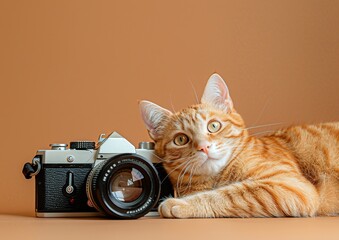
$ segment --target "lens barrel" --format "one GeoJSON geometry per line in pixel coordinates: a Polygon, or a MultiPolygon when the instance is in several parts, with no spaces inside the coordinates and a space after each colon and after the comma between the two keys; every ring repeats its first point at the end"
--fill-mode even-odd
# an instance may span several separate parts
{"type": "Polygon", "coordinates": [[[87,196],[97,210],[103,213],[108,217],[124,219],[132,219],[141,217],[148,213],[155,205],[158,202],[160,194],[160,180],[154,166],[141,156],[136,154],[121,154],[113,157],[100,163],[93,168],[87,178],[86,186],[87,196]]]}

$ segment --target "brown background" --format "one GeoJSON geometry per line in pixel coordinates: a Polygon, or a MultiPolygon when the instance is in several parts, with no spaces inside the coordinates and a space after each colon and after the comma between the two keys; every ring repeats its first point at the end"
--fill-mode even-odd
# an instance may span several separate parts
{"type": "MultiPolygon", "coordinates": [[[[83,139],[96,140],[100,133],[116,130],[135,144],[140,141],[149,139],[139,115],[137,101],[145,98],[171,109],[171,100],[176,110],[196,102],[191,81],[200,97],[207,79],[214,72],[221,74],[228,84],[236,107],[249,125],[283,122],[282,126],[295,123],[339,120],[339,1],[271,1],[116,1],[9,1],[0,0],[0,98],[1,120],[0,213],[33,215],[34,209],[34,181],[26,181],[21,174],[22,165],[33,157],[37,149],[46,149],[49,143],[83,139]]],[[[276,126],[256,130],[261,131],[277,128],[276,126]]]]}

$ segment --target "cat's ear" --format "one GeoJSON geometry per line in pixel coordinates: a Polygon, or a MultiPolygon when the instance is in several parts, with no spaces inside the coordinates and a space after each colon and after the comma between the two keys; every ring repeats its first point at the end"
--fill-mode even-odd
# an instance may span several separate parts
{"type": "Polygon", "coordinates": [[[141,115],[144,122],[151,138],[156,141],[157,140],[163,137],[164,128],[166,124],[169,120],[172,113],[168,110],[161,107],[151,102],[143,100],[139,102],[139,106],[141,115]]]}
{"type": "Polygon", "coordinates": [[[231,98],[229,92],[228,88],[225,82],[221,77],[221,76],[216,73],[215,73],[210,76],[210,77],[206,85],[201,101],[201,103],[206,104],[212,105],[214,107],[223,111],[230,112],[233,110],[233,103],[231,98]]]}

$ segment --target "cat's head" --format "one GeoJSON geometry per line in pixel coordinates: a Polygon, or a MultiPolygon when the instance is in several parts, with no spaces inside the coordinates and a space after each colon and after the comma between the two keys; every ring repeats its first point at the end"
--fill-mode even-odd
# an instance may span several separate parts
{"type": "Polygon", "coordinates": [[[221,77],[217,74],[213,74],[209,79],[205,88],[200,104],[194,105],[172,114],[172,112],[148,101],[140,101],[140,108],[141,114],[150,136],[155,142],[155,150],[158,156],[162,159],[167,171],[173,171],[173,175],[179,175],[184,171],[192,174],[201,175],[216,175],[229,163],[233,156],[236,148],[247,133],[243,120],[239,114],[235,111],[227,86],[221,77]]]}

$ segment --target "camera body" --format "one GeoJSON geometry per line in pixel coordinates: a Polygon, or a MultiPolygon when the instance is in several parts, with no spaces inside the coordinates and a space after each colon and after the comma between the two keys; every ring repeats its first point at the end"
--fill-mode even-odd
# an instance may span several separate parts
{"type": "MultiPolygon", "coordinates": [[[[154,153],[154,142],[141,142],[137,149],[127,140],[114,131],[106,139],[102,133],[97,144],[93,142],[82,141],[69,143],[71,148],[67,148],[67,144],[51,144],[51,150],[38,150],[32,162],[35,166],[36,198],[36,217],[56,217],[105,216],[115,218],[131,219],[137,218],[156,210],[159,200],[173,194],[172,186],[162,165],[158,158],[154,153]]],[[[23,173],[28,178],[24,168],[23,173]]]]}

